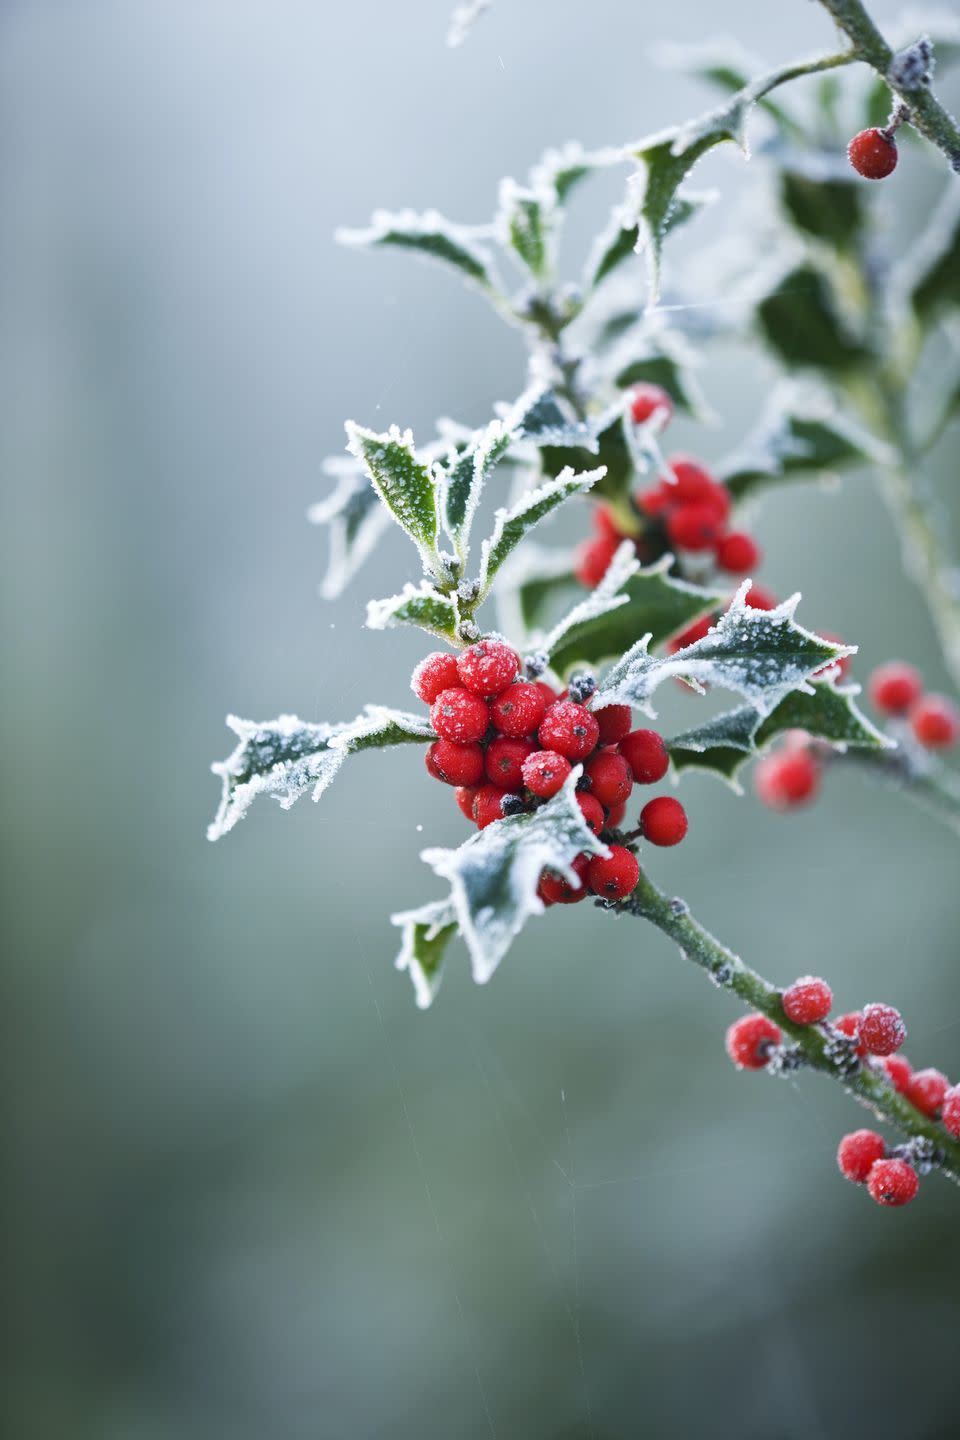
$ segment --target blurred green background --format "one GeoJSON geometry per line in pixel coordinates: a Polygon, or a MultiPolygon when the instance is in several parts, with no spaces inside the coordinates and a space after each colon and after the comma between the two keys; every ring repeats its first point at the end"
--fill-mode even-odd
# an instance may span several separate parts
{"type": "MultiPolygon", "coordinates": [[[[731,33],[772,62],[832,43],[818,6],[689,0],[657,9],[601,0],[499,0],[462,51],[443,48],[450,0],[353,0],[7,0],[0,11],[0,457],[3,477],[4,1016],[9,1080],[7,1270],[9,1435],[120,1440],[358,1437],[943,1437],[956,1435],[957,1192],[934,1176],[909,1211],[885,1213],[835,1174],[835,1141],[864,1117],[818,1076],[780,1083],[734,1073],[721,1046],[734,1009],[653,930],[581,907],[532,924],[489,987],[475,989],[458,952],[432,1012],[416,1011],[387,914],[439,893],[417,851],[464,838],[463,820],[411,750],[357,758],[319,807],[261,805],[218,847],[203,838],[219,789],[207,766],[232,748],[223,714],[346,718],[367,698],[404,705],[419,636],[362,631],[363,602],[410,577],[413,553],[398,533],[338,604],[316,598],[325,542],[303,513],[328,487],[318,460],[341,445],[343,417],[429,432],[438,413],[477,424],[525,382],[521,341],[442,270],[336,248],[334,225],[364,223],[373,206],[432,205],[467,221],[489,216],[497,180],[572,135],[594,145],[641,135],[705,107],[704,91],[649,64],[649,44],[731,33]]],[[[852,774],[834,773],[813,810],[784,819],[698,775],[685,784],[692,835],[652,869],[771,978],[826,973],[842,1008],[886,998],[906,1010],[911,1058],[959,1074],[956,843],[931,820],[852,774]]],[[[914,656],[934,685],[945,684],[921,603],[899,575],[896,541],[866,475],[831,493],[799,486],[758,514],[769,585],[805,591],[805,619],[861,644],[860,675],[891,653],[914,656]]],[[[678,424],[676,443],[718,458],[757,416],[770,368],[729,348],[714,353],[700,378],[723,423],[707,435],[678,424]]],[[[889,194],[902,222],[944,182],[914,151],[889,194]]],[[[725,155],[702,167],[730,218],[743,184],[742,162],[725,155]]],[[[602,189],[570,229],[574,256],[607,206],[602,189]]],[[[697,292],[712,298],[709,252],[701,250],[697,292]]],[[[683,243],[705,245],[713,218],[683,243]]]]}

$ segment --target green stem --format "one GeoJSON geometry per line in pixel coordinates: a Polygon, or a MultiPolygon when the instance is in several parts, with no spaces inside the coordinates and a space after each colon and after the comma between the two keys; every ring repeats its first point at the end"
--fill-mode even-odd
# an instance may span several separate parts
{"type": "Polygon", "coordinates": [[[789,1021],[782,1010],[781,991],[748,966],[693,918],[684,902],[667,898],[642,871],[637,887],[629,899],[605,908],[646,918],[678,945],[683,955],[706,971],[715,983],[731,991],[750,1006],[771,1018],[791,1041],[799,1062],[838,1081],[856,1100],[911,1139],[926,1141],[932,1148],[931,1162],[960,1184],[960,1142],[950,1138],[938,1124],[921,1113],[892,1087],[882,1070],[861,1063],[849,1074],[849,1051],[830,1043],[837,1039],[827,1026],[798,1026],[789,1021]]]}

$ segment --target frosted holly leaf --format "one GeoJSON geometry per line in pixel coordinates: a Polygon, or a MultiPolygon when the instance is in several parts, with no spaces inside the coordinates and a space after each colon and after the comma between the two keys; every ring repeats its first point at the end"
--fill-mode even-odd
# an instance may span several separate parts
{"type": "Polygon", "coordinates": [[[802,369],[806,368],[839,374],[851,371],[871,362],[873,358],[865,344],[850,332],[840,311],[827,276],[811,263],[804,263],[777,279],[770,292],[756,305],[756,318],[765,340],[787,366],[802,369]]]}
{"type": "Polygon", "coordinates": [[[457,48],[465,42],[477,19],[490,8],[493,0],[462,0],[462,3],[457,4],[451,13],[446,41],[449,48],[457,48]]]}
{"type": "Polygon", "coordinates": [[[403,624],[412,625],[451,642],[455,640],[460,617],[456,597],[443,594],[424,580],[418,586],[408,582],[399,594],[385,599],[368,601],[366,623],[369,629],[381,630],[403,624]]]}
{"type": "Polygon", "coordinates": [[[561,147],[548,149],[530,173],[530,186],[535,192],[552,191],[558,204],[563,204],[571,191],[580,181],[599,170],[623,163],[623,151],[618,147],[605,147],[590,151],[586,150],[580,142],[572,141],[561,147]]]}
{"type": "Polygon", "coordinates": [[[625,432],[624,403],[621,398],[615,405],[594,420],[592,427],[592,450],[580,445],[541,443],[540,454],[542,468],[547,475],[558,475],[567,468],[582,470],[597,462],[604,468],[605,474],[596,488],[596,495],[615,500],[623,498],[629,494],[635,477],[635,457],[625,432]]]}
{"type": "Polygon", "coordinates": [[[491,254],[478,240],[478,233],[483,234],[487,227],[471,227],[455,224],[434,210],[418,213],[411,210],[396,212],[375,211],[370,226],[365,229],[339,228],[334,236],[339,243],[356,248],[387,247],[407,249],[452,266],[468,279],[490,294],[500,294],[491,254]]]}
{"type": "Polygon", "coordinates": [[[452,459],[444,469],[438,471],[442,495],[443,525],[454,546],[455,553],[463,564],[469,556],[469,539],[473,521],[486,480],[514,441],[515,435],[501,420],[494,420],[481,434],[477,441],[452,459]]]}
{"type": "Polygon", "coordinates": [[[426,1009],[432,1004],[440,985],[442,974],[441,967],[447,945],[458,932],[457,918],[451,898],[426,904],[418,909],[394,914],[391,918],[391,923],[401,928],[403,933],[401,948],[395,962],[396,968],[409,974],[414,987],[416,1003],[419,1009],[426,1009]]]}
{"type": "Polygon", "coordinates": [[[564,592],[579,589],[574,570],[576,560],[574,551],[537,545],[531,541],[513,554],[500,572],[497,596],[502,630],[519,640],[530,635],[541,623],[544,615],[553,600],[564,592]]]}
{"type": "MultiPolygon", "coordinates": [[[[624,263],[636,255],[640,236],[639,225],[632,207],[620,205],[613,210],[608,226],[596,239],[587,262],[584,277],[584,289],[593,290],[624,263]]],[[[679,194],[671,210],[664,234],[691,219],[715,197],[710,194],[690,194],[679,194]]]]}
{"type": "Polygon", "coordinates": [[[924,324],[930,324],[943,310],[960,305],[960,200],[956,186],[951,186],[893,278],[893,289],[908,296],[915,312],[924,324]]]}
{"type": "Polygon", "coordinates": [[[559,871],[575,889],[580,883],[571,862],[581,853],[606,855],[610,853],[587,827],[576,800],[576,783],[582,767],[575,767],[561,791],[536,811],[498,820],[470,838],[456,850],[433,848],[422,851],[422,859],[451,886],[450,897],[459,926],[470,953],[473,977],[479,985],[488,982],[529,917],[541,913],[544,907],[536,892],[542,870],[547,867],[559,871]]]}
{"type": "Polygon", "coordinates": [[[314,800],[318,800],[334,778],[347,755],[368,748],[382,748],[405,743],[422,743],[436,738],[428,721],[421,716],[368,704],[361,715],[351,722],[336,724],[306,722],[293,715],[282,715],[270,722],[257,723],[229,715],[226,722],[238,737],[238,744],[227,760],[213,764],[212,769],[222,780],[222,798],[215,817],[207,832],[209,840],[218,840],[236,825],[259,794],[273,795],[283,809],[289,809],[312,786],[314,800]]]}
{"type": "Polygon", "coordinates": [[[504,411],[504,423],[518,438],[530,441],[538,446],[575,445],[582,446],[595,455],[599,445],[598,436],[605,419],[599,416],[585,421],[573,419],[565,412],[553,391],[541,385],[533,385],[515,404],[504,411]]]}
{"type": "Polygon", "coordinates": [[[657,384],[669,394],[677,410],[702,420],[709,412],[689,367],[689,360],[684,349],[679,346],[669,352],[662,351],[633,359],[619,369],[615,377],[615,383],[619,389],[627,389],[639,383],[657,384]]]}
{"type": "MultiPolygon", "coordinates": [[[[834,151],[817,151],[780,145],[768,153],[777,166],[780,203],[789,221],[805,235],[810,235],[842,252],[857,248],[868,214],[864,189],[846,160],[834,151]]],[[[889,110],[889,91],[885,87],[887,98],[886,102],[889,110]]]]}
{"type": "Polygon", "coordinates": [[[871,461],[882,463],[889,461],[890,450],[843,412],[825,391],[788,383],[778,388],[758,425],[739,449],[718,466],[718,475],[736,499],[740,499],[760,489],[797,476],[822,474],[843,466],[871,461]]]}
{"type": "Polygon", "coordinates": [[[481,600],[488,593],[494,576],[510,554],[532,528],[572,496],[586,492],[605,474],[604,467],[576,474],[569,469],[524,495],[513,508],[497,510],[493,533],[482,545],[479,590],[481,600]]]}
{"type": "Polygon", "coordinates": [[[495,227],[501,243],[513,252],[536,280],[543,280],[552,268],[553,234],[556,222],[554,195],[547,188],[537,189],[522,187],[508,177],[501,181],[495,227]]]}
{"type": "Polygon", "coordinates": [[[321,596],[328,599],[338,597],[373,549],[389,525],[389,517],[362,468],[345,457],[341,460],[327,460],[324,465],[325,472],[339,476],[334,490],[326,499],[308,507],[307,516],[310,523],[327,527],[329,535],[329,558],[327,571],[320,587],[321,596]]]}
{"type": "Polygon", "coordinates": [[[436,483],[429,467],[415,454],[412,431],[401,432],[395,425],[387,433],[379,434],[348,421],[346,425],[349,451],[365,468],[377,493],[391,515],[417,546],[426,569],[433,572],[438,566],[437,544],[438,524],[436,483]]]}
{"type": "MultiPolygon", "coordinates": [[[[762,62],[745,48],[734,41],[709,41],[690,45],[672,44],[658,46],[654,53],[655,60],[664,67],[678,70],[702,80],[727,93],[742,91],[748,87],[751,74],[756,74],[762,67],[762,62]]],[[[796,128],[782,109],[767,97],[757,102],[787,128],[796,128]]]]}
{"type": "Polygon", "coordinates": [[[673,675],[697,688],[709,685],[740,693],[763,717],[769,714],[794,689],[809,689],[809,677],[845,655],[856,653],[856,648],[833,644],[798,626],[793,618],[800,596],[796,595],[771,611],[755,611],[744,603],[751,581],[743,582],[731,606],[703,638],[667,657],[659,658],[649,654],[650,635],[645,635],[610,670],[601,683],[593,704],[598,708],[613,703],[628,703],[652,715],[651,698],[657,687],[673,675]]]}

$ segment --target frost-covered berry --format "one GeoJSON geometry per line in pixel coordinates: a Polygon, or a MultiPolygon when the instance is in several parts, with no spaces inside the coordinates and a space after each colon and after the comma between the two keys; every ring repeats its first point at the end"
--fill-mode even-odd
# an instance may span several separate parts
{"type": "Polygon", "coordinates": [[[556,702],[559,697],[557,692],[553,687],[543,680],[537,680],[533,682],[544,698],[546,707],[556,702]]]}
{"type": "Polygon", "coordinates": [[[763,803],[774,810],[784,810],[803,805],[813,799],[819,788],[820,771],[815,759],[808,749],[784,750],[762,757],[755,766],[753,779],[756,793],[763,803]]]}
{"type": "Polygon", "coordinates": [[[592,794],[585,792],[577,792],[576,800],[585,822],[594,835],[599,835],[605,824],[605,814],[603,806],[592,794]]]}
{"type": "Polygon", "coordinates": [[[909,718],[912,730],[918,742],[926,748],[937,749],[952,747],[960,738],[960,712],[947,696],[927,693],[910,708],[909,718]]]}
{"type": "Polygon", "coordinates": [[[488,783],[479,787],[476,792],[473,805],[473,817],[479,829],[483,830],[493,822],[503,818],[503,802],[505,794],[503,789],[488,783]]]}
{"type": "Polygon", "coordinates": [[[603,578],[621,542],[622,537],[599,535],[582,542],[577,548],[575,560],[575,574],[578,581],[589,589],[595,588],[603,578]]]}
{"type": "Polygon", "coordinates": [[[941,1120],[948,1133],[955,1138],[960,1138],[960,1085],[953,1087],[946,1091],[942,1103],[941,1120]]]}
{"type": "Polygon", "coordinates": [[[622,755],[615,751],[602,751],[590,759],[585,766],[585,773],[591,783],[591,793],[602,806],[609,807],[626,801],[632,789],[633,779],[630,767],[622,755]]]}
{"type": "Polygon", "coordinates": [[[863,1007],[859,1023],[859,1036],[867,1051],[872,1054],[881,1057],[893,1054],[902,1044],[906,1036],[906,1027],[898,1010],[891,1006],[878,1003],[870,1003],[863,1007]]]}
{"type": "Polygon", "coordinates": [[[633,386],[630,392],[630,415],[635,424],[644,424],[656,414],[661,427],[665,427],[672,417],[674,408],[672,399],[668,392],[657,384],[641,382],[633,386]]]}
{"type": "Polygon", "coordinates": [[[893,1054],[882,1058],[882,1065],[893,1088],[900,1093],[904,1093],[913,1073],[911,1064],[905,1057],[899,1054],[893,1054]]]}
{"type": "Polygon", "coordinates": [[[555,751],[541,749],[531,753],[523,763],[522,768],[523,782],[532,794],[541,799],[548,799],[559,791],[570,774],[572,767],[568,759],[555,751]]]}
{"type": "Polygon", "coordinates": [[[782,1002],[784,1011],[788,1018],[796,1024],[805,1025],[815,1024],[826,1018],[832,1005],[832,992],[830,986],[823,980],[817,977],[806,976],[797,980],[783,992],[782,1002]]]}
{"type": "Polygon", "coordinates": [[[922,694],[922,680],[918,671],[906,662],[895,660],[879,665],[872,673],[869,680],[869,695],[875,707],[883,713],[893,715],[905,715],[922,694]]]}
{"type": "Polygon", "coordinates": [[[518,792],[524,785],[522,769],[523,763],[536,750],[533,741],[523,738],[511,738],[502,736],[493,740],[487,748],[485,756],[485,772],[489,782],[506,791],[518,792]]]}
{"type": "Polygon", "coordinates": [[[455,800],[462,814],[469,820],[473,821],[474,817],[473,809],[478,787],[475,785],[458,787],[455,792],[455,800]]]}
{"type": "Polygon", "coordinates": [[[755,1069],[764,1069],[769,1062],[772,1051],[781,1043],[782,1033],[777,1025],[767,1017],[758,1012],[740,1018],[726,1030],[725,1045],[728,1056],[738,1068],[755,1069]]]}
{"type": "Polygon", "coordinates": [[[456,655],[451,652],[433,652],[427,656],[416,666],[411,677],[411,688],[421,701],[431,706],[442,690],[457,686],[459,682],[456,655]]]}
{"type": "Polygon", "coordinates": [[[895,140],[878,128],[870,128],[860,132],[851,139],[847,148],[847,153],[850,164],[862,177],[872,180],[879,180],[891,174],[896,167],[898,159],[898,152],[895,140]]]}
{"type": "Polygon", "coordinates": [[[542,748],[555,750],[573,762],[582,760],[595,749],[599,735],[599,725],[594,715],[583,706],[568,700],[560,700],[548,708],[538,730],[538,739],[542,748]]]}
{"type": "Polygon", "coordinates": [[[478,696],[487,697],[497,696],[516,678],[520,669],[520,658],[516,651],[504,642],[496,639],[486,639],[475,643],[457,657],[457,667],[461,685],[478,696]]]}
{"type": "Polygon", "coordinates": [[[548,905],[557,903],[566,904],[577,903],[587,898],[588,892],[587,880],[589,863],[589,856],[580,853],[572,862],[572,867],[580,882],[579,887],[575,888],[562,874],[551,869],[545,869],[541,876],[538,887],[538,895],[548,905]]]}
{"type": "Polygon", "coordinates": [[[623,899],[635,889],[639,878],[639,866],[634,854],[623,846],[611,845],[609,857],[594,856],[589,862],[588,879],[592,892],[609,900],[623,899]]]}
{"type": "Polygon", "coordinates": [[[745,575],[758,566],[761,560],[760,550],[753,538],[744,532],[732,531],[720,538],[715,547],[716,560],[720,569],[732,574],[745,575]]]}
{"type": "Polygon", "coordinates": [[[627,705],[613,703],[593,712],[599,727],[599,744],[603,746],[616,744],[629,733],[632,720],[631,708],[627,705]]]}
{"type": "Polygon", "coordinates": [[[436,698],[431,708],[431,722],[435,731],[440,737],[462,744],[478,741],[485,735],[489,724],[489,713],[487,705],[476,695],[460,686],[444,689],[436,698]]]}
{"type": "Polygon", "coordinates": [[[643,835],[650,843],[664,847],[674,846],[682,841],[688,831],[688,819],[683,805],[672,796],[659,796],[648,802],[640,812],[640,824],[643,835]]]}
{"type": "Polygon", "coordinates": [[[931,1067],[922,1070],[914,1071],[903,1093],[918,1110],[932,1118],[936,1116],[942,1105],[949,1086],[948,1078],[937,1069],[931,1067]]]}
{"type": "Polygon", "coordinates": [[[904,1160],[897,1158],[877,1160],[870,1170],[867,1181],[867,1186],[870,1196],[879,1204],[892,1207],[906,1205],[915,1198],[919,1188],[919,1181],[915,1170],[904,1160]]]}
{"type": "Polygon", "coordinates": [[[426,768],[433,778],[454,786],[472,786],[481,780],[484,770],[484,757],[482,747],[477,743],[461,744],[441,738],[431,745],[425,755],[426,768]]]}
{"type": "Polygon", "coordinates": [[[705,551],[713,548],[719,539],[722,523],[715,508],[708,503],[692,503],[681,505],[668,516],[666,529],[670,542],[679,549],[695,552],[705,551]]]}
{"type": "Polygon", "coordinates": [[[706,637],[716,622],[718,616],[710,614],[694,622],[683,630],[671,637],[667,644],[668,654],[674,654],[706,637]]]}
{"type": "Polygon", "coordinates": [[[778,603],[774,595],[763,587],[753,584],[745,596],[745,603],[748,608],[763,611],[770,611],[776,608],[778,603]]]}
{"type": "Polygon", "coordinates": [[[626,802],[610,807],[607,814],[606,822],[607,828],[617,829],[623,824],[626,812],[626,802]]]}
{"type": "Polygon", "coordinates": [[[548,698],[539,684],[521,681],[510,685],[495,698],[490,707],[490,714],[493,725],[503,735],[514,738],[525,737],[536,731],[547,708],[548,698]]]}
{"type": "Polygon", "coordinates": [[[855,1183],[865,1183],[874,1164],[886,1156],[886,1143],[880,1135],[868,1129],[859,1129],[844,1136],[839,1143],[837,1154],[838,1167],[845,1178],[855,1183]]]}
{"type": "Polygon", "coordinates": [[[656,731],[649,729],[640,729],[623,736],[618,745],[619,751],[627,763],[637,784],[654,784],[663,778],[669,767],[669,757],[663,737],[656,731]]]}
{"type": "Polygon", "coordinates": [[[859,1028],[862,1014],[858,1011],[848,1013],[836,1018],[832,1023],[835,1030],[847,1038],[856,1041],[855,1054],[862,1059],[867,1053],[866,1048],[859,1036],[859,1028]]]}

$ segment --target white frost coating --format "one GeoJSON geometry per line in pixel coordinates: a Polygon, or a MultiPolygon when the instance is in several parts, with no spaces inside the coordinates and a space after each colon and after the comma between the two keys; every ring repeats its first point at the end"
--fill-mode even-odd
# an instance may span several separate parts
{"type": "Polygon", "coordinates": [[[383,505],[371,494],[371,505],[364,504],[370,482],[366,472],[344,457],[343,469],[334,470],[331,461],[325,462],[324,468],[330,473],[339,474],[339,480],[333,492],[323,500],[315,503],[307,509],[308,522],[315,525],[326,525],[329,529],[329,556],[327,572],[319,588],[321,596],[326,599],[336,598],[368,557],[389,526],[389,516],[383,505]]]}
{"type": "Polygon", "coordinates": [[[610,852],[587,827],[576,800],[576,784],[583,767],[575,767],[561,791],[536,812],[499,820],[474,835],[456,850],[433,848],[423,851],[421,858],[452,887],[450,899],[470,954],[473,979],[480,985],[488,982],[529,917],[541,913],[544,907],[536,892],[543,868],[557,869],[575,889],[580,883],[571,862],[581,853],[608,856],[610,852]]]}
{"type": "MultiPolygon", "coordinates": [[[[449,629],[451,634],[459,618],[455,599],[442,595],[425,580],[416,585],[408,581],[397,595],[380,600],[370,600],[367,605],[366,627],[375,630],[381,630],[403,621],[403,617],[398,618],[398,612],[408,606],[422,607],[424,611],[438,609],[449,613],[449,629]]],[[[447,627],[432,626],[423,626],[438,634],[447,634],[447,627]]]]}
{"type": "Polygon", "coordinates": [[[481,563],[479,580],[481,597],[487,594],[494,575],[510,552],[530,529],[572,495],[585,492],[599,479],[606,474],[606,466],[601,466],[594,470],[577,474],[568,466],[558,476],[523,496],[513,509],[501,509],[495,512],[494,531],[481,547],[481,563]],[[515,527],[517,532],[514,539],[507,533],[515,527]]]}
{"type": "Polygon", "coordinates": [[[602,147],[588,152],[580,141],[569,141],[561,146],[548,148],[529,173],[530,187],[537,192],[555,191],[557,178],[567,172],[582,171],[589,172],[623,163],[623,152],[620,146],[602,147]]]}
{"type": "Polygon", "coordinates": [[[469,541],[473,523],[486,480],[498,461],[512,442],[514,432],[503,420],[495,419],[475,439],[473,449],[449,462],[445,468],[438,466],[436,472],[442,496],[442,512],[445,530],[455,547],[459,559],[465,565],[469,555],[469,541]],[[470,464],[469,486],[460,522],[455,524],[450,514],[451,485],[461,480],[461,467],[470,464]]]}
{"type": "Polygon", "coordinates": [[[457,48],[463,44],[477,19],[490,8],[493,0],[463,0],[463,3],[457,4],[451,15],[446,40],[447,45],[451,48],[457,48]]]}
{"type": "Polygon", "coordinates": [[[627,595],[619,593],[624,585],[640,568],[633,542],[625,539],[618,547],[597,587],[567,613],[537,647],[551,654],[563,638],[575,627],[593,620],[627,603],[629,599],[627,595]]]}
{"type": "Polygon", "coordinates": [[[504,177],[500,182],[498,193],[498,209],[494,219],[494,233],[500,244],[520,258],[534,276],[541,277],[552,268],[554,231],[557,216],[555,191],[552,186],[537,184],[526,187],[520,185],[511,177],[504,177]]]}
{"type": "Polygon", "coordinates": [[[417,949],[417,926],[428,926],[425,938],[427,942],[434,940],[443,929],[458,920],[450,897],[443,900],[430,902],[416,909],[391,915],[391,923],[403,929],[401,948],[395,960],[395,969],[408,972],[413,983],[417,1008],[428,1009],[438,992],[442,977],[442,968],[439,964],[429,973],[417,949]]]}
{"type": "Polygon", "coordinates": [[[813,460],[815,452],[811,443],[793,431],[793,421],[814,422],[825,426],[868,458],[879,464],[890,464],[895,456],[894,451],[841,410],[826,388],[810,380],[783,380],[776,386],[756,427],[737,450],[720,463],[716,472],[721,479],[747,470],[757,470],[775,476],[783,475],[789,461],[813,460]]]}
{"type": "Polygon", "coordinates": [[[489,233],[489,227],[468,226],[452,222],[434,209],[419,213],[411,209],[395,212],[379,209],[372,214],[370,227],[360,229],[341,227],[335,231],[335,240],[341,244],[356,247],[396,244],[420,250],[425,254],[455,265],[477,283],[488,288],[494,288],[495,280],[491,254],[477,243],[477,234],[489,233]]]}

